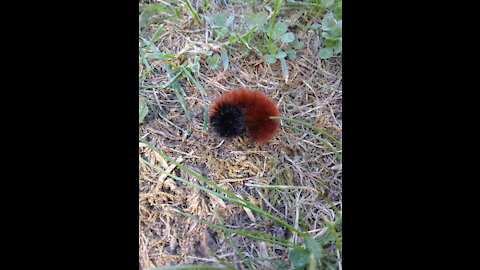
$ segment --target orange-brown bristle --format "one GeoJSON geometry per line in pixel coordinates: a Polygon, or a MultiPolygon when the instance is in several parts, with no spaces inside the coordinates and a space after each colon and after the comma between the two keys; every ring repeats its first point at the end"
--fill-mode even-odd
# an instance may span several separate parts
{"type": "Polygon", "coordinates": [[[210,108],[210,119],[215,131],[222,136],[227,137],[221,134],[234,135],[239,135],[237,131],[245,127],[250,138],[254,142],[259,143],[263,143],[271,139],[275,134],[279,126],[279,120],[268,118],[271,116],[280,116],[276,103],[262,92],[257,90],[250,90],[243,88],[226,92],[215,101],[210,108]],[[241,112],[232,113],[232,108],[239,108],[241,112]],[[244,119],[235,119],[241,117],[244,119]]]}

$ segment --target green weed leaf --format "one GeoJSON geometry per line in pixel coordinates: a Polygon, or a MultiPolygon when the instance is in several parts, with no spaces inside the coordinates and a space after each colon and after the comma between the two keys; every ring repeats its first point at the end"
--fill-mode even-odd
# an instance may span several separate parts
{"type": "Polygon", "coordinates": [[[273,56],[269,54],[265,54],[264,57],[267,62],[272,64],[276,63],[277,60],[278,59],[273,56]]]}
{"type": "Polygon", "coordinates": [[[337,39],[328,38],[324,39],[323,43],[325,46],[326,47],[333,47],[338,43],[338,39],[337,39]]]}
{"type": "Polygon", "coordinates": [[[229,59],[227,54],[227,50],[226,52],[225,48],[222,48],[221,53],[221,57],[223,65],[223,69],[226,70],[229,68],[229,59]]]}
{"type": "Polygon", "coordinates": [[[281,36],[281,41],[287,43],[293,42],[295,38],[294,34],[290,32],[287,33],[281,36]]]}
{"type": "Polygon", "coordinates": [[[288,258],[291,263],[296,266],[304,266],[308,264],[309,262],[309,256],[310,252],[309,251],[296,248],[293,248],[289,253],[288,258]]]}
{"type": "Polygon", "coordinates": [[[293,47],[298,50],[300,50],[304,48],[304,42],[298,40],[294,40],[293,43],[293,47]]]}
{"type": "Polygon", "coordinates": [[[272,8],[267,4],[265,4],[264,8],[268,10],[270,13],[273,12],[272,8]]]}
{"type": "Polygon", "coordinates": [[[331,28],[330,30],[330,34],[332,38],[337,38],[342,36],[342,20],[339,20],[336,25],[331,28]]]}
{"type": "Polygon", "coordinates": [[[165,56],[163,53],[146,53],[145,56],[146,59],[152,59],[159,60],[163,61],[161,60],[171,59],[172,57],[165,56]]]}
{"type": "Polygon", "coordinates": [[[262,27],[266,24],[268,17],[268,15],[269,14],[260,12],[261,13],[247,13],[246,18],[246,22],[250,27],[250,28],[256,25],[260,26],[258,27],[262,27]]]}
{"type": "Polygon", "coordinates": [[[324,31],[328,31],[337,24],[337,22],[335,18],[333,13],[328,13],[323,17],[322,22],[322,28],[320,28],[324,31]]]}
{"type": "Polygon", "coordinates": [[[314,254],[316,260],[317,260],[321,259],[323,251],[322,252],[322,247],[320,243],[314,239],[309,237],[305,237],[304,240],[306,246],[309,251],[314,254]]]}
{"type": "Polygon", "coordinates": [[[321,0],[321,2],[324,6],[325,7],[327,8],[333,5],[335,1],[336,0],[321,0]]]}
{"type": "Polygon", "coordinates": [[[327,59],[331,57],[332,55],[333,57],[333,49],[329,47],[327,47],[322,49],[321,49],[319,53],[319,57],[323,59],[327,59]]]}
{"type": "Polygon", "coordinates": [[[227,28],[229,27],[222,27],[219,32],[220,33],[222,34],[218,35],[222,38],[227,35],[230,31],[231,30],[227,28]]]}
{"type": "Polygon", "coordinates": [[[342,38],[339,38],[338,43],[333,47],[334,53],[338,54],[342,52],[342,38]]]}
{"type": "Polygon", "coordinates": [[[283,57],[284,58],[279,58],[280,60],[281,65],[282,75],[286,82],[288,79],[288,69],[285,58],[283,57]]]}
{"type": "Polygon", "coordinates": [[[332,8],[334,13],[335,14],[337,18],[342,19],[342,0],[337,0],[333,6],[332,8]]]}
{"type": "Polygon", "coordinates": [[[227,19],[224,14],[218,13],[213,16],[213,22],[216,27],[222,27],[226,26],[227,19]]]}
{"type": "Polygon", "coordinates": [[[290,60],[295,60],[296,58],[296,51],[290,48],[286,50],[287,55],[290,60]]]}
{"type": "Polygon", "coordinates": [[[226,21],[225,26],[227,26],[227,27],[231,25],[232,24],[234,20],[234,16],[230,16],[226,21]]]}
{"type": "Polygon", "coordinates": [[[274,43],[270,43],[272,44],[268,45],[267,50],[269,54],[274,55],[278,52],[279,49],[278,48],[274,43]]]}
{"type": "Polygon", "coordinates": [[[206,62],[212,70],[216,70],[214,69],[218,68],[218,65],[220,57],[218,54],[216,54],[212,55],[213,56],[207,58],[206,61],[206,62]]]}
{"type": "MultiPolygon", "coordinates": [[[[288,28],[287,24],[283,22],[275,23],[271,36],[272,39],[277,40],[284,34],[287,32],[288,28]]],[[[270,35],[270,33],[271,25],[269,25],[266,29],[267,34],[270,35]]]]}
{"type": "Polygon", "coordinates": [[[148,113],[148,108],[144,99],[139,99],[139,123],[143,122],[144,119],[148,113]]]}
{"type": "Polygon", "coordinates": [[[285,58],[287,54],[283,51],[279,51],[275,56],[275,58],[279,59],[281,58],[285,58]]]}

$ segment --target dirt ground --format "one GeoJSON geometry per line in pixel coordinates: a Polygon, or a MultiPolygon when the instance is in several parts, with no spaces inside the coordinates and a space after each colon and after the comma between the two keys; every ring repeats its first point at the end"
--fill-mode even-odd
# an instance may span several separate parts
{"type": "MultiPolygon", "coordinates": [[[[313,187],[331,200],[338,209],[342,210],[342,165],[331,151],[316,139],[308,135],[291,129],[281,128],[273,139],[264,145],[252,145],[244,138],[238,137],[232,140],[224,140],[216,136],[210,129],[202,130],[203,120],[203,102],[198,88],[183,76],[178,81],[185,91],[185,104],[191,115],[191,121],[187,118],[173,90],[169,88],[152,91],[140,91],[140,96],[146,100],[150,111],[143,123],[139,125],[139,135],[177,161],[228,190],[299,228],[299,214],[313,237],[324,234],[324,220],[335,221],[336,217],[330,205],[310,189],[297,188],[285,190],[249,187],[245,184],[284,185],[300,187],[313,187]],[[182,132],[159,116],[157,112],[182,129],[191,130],[190,134],[182,132]]],[[[264,232],[302,244],[296,234],[286,231],[283,227],[260,215],[248,213],[243,208],[164,175],[144,164],[139,162],[139,243],[140,265],[143,270],[157,266],[185,264],[196,264],[221,266],[217,259],[207,252],[207,246],[213,250],[218,257],[242,269],[237,256],[230,243],[223,233],[172,211],[179,209],[193,216],[218,224],[214,209],[218,210],[226,225],[232,228],[264,232]]],[[[199,82],[205,89],[208,106],[223,92],[242,87],[261,90],[276,102],[282,116],[301,120],[321,128],[342,142],[342,68],[341,57],[333,57],[326,60],[318,58],[320,39],[314,31],[293,25],[288,28],[299,39],[305,43],[305,47],[298,52],[296,60],[287,60],[289,75],[287,81],[281,74],[280,62],[268,64],[255,53],[249,53],[247,57],[241,57],[243,45],[236,42],[228,52],[230,68],[225,71],[221,67],[215,70],[210,69],[205,61],[206,56],[200,54],[199,82]]],[[[178,20],[164,20],[150,26],[145,35],[151,35],[162,24],[163,29],[157,42],[153,44],[159,51],[174,54],[187,50],[193,51],[203,49],[218,50],[218,46],[209,40],[213,33],[208,24],[197,25],[185,5],[181,5],[179,9],[183,18],[178,20]]],[[[288,254],[287,248],[234,235],[234,239],[247,258],[264,257],[286,262],[288,254]]],[[[233,14],[240,24],[244,20],[246,12],[251,12],[251,6],[228,1],[218,1],[205,14],[221,12],[227,16],[233,14]]],[[[161,85],[168,81],[167,74],[160,64],[150,61],[154,69],[139,84],[143,86],[161,85]]],[[[166,170],[171,164],[140,142],[139,149],[141,157],[166,170]]],[[[278,17],[288,22],[306,23],[303,18],[308,15],[284,9],[278,17]]],[[[197,184],[208,186],[176,167],[171,173],[197,184]]],[[[172,61],[176,66],[192,60],[195,54],[187,53],[172,61]]],[[[270,262],[255,262],[256,269],[275,269],[270,262]]],[[[332,256],[341,257],[332,246],[328,251],[332,256]]],[[[281,122],[304,129],[300,124],[281,122]]],[[[140,73],[146,72],[141,66],[140,73]]]]}

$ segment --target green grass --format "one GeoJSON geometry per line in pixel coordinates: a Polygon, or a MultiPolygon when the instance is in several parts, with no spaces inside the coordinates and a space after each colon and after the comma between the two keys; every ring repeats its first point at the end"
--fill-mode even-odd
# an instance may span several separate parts
{"type": "MultiPolygon", "coordinates": [[[[288,240],[284,239],[260,232],[248,230],[231,229],[224,225],[222,220],[217,213],[217,217],[220,221],[220,225],[215,224],[188,214],[178,209],[174,210],[179,214],[224,232],[230,240],[236,252],[240,252],[230,237],[230,234],[235,234],[260,241],[290,248],[289,261],[296,266],[302,265],[316,268],[317,262],[323,260],[325,256],[320,242],[311,238],[309,234],[306,230],[302,231],[292,226],[285,221],[269,213],[227,190],[220,187],[210,180],[196,173],[187,167],[179,163],[155,147],[142,137],[138,139],[165,159],[174,164],[179,168],[192,176],[210,186],[212,189],[199,185],[165,171],[139,156],[139,161],[172,178],[211,194],[221,199],[229,201],[242,207],[245,207],[261,215],[278,223],[291,231],[296,233],[304,239],[305,247],[300,246],[288,240]]],[[[327,200],[334,208],[339,218],[335,224],[327,221],[325,223],[330,233],[334,237],[329,242],[334,242],[337,248],[341,251],[341,238],[337,235],[337,230],[341,224],[341,214],[331,202],[327,200]]],[[[294,188],[300,187],[251,185],[249,186],[260,188],[273,188],[277,189],[294,188]]],[[[242,262],[248,269],[252,269],[251,260],[247,260],[243,257],[242,262]]],[[[206,268],[154,268],[157,269],[204,269],[206,268]]],[[[231,269],[225,261],[226,269],[231,269]]],[[[258,258],[261,260],[267,260],[267,258],[258,258]]],[[[194,267],[192,266],[181,266],[184,267],[194,267]]],[[[312,189],[310,186],[305,188],[312,189]]]]}
{"type": "Polygon", "coordinates": [[[145,58],[145,56],[148,51],[153,43],[157,38],[160,33],[163,29],[163,26],[162,26],[158,28],[150,41],[147,46],[141,54],[141,58],[140,59],[139,64],[140,66],[145,58]]]}
{"type": "Polygon", "coordinates": [[[197,13],[193,7],[192,6],[189,0],[183,0],[183,1],[187,6],[189,10],[192,14],[193,17],[196,22],[200,25],[202,24],[197,13]]]}
{"type": "Polygon", "coordinates": [[[286,222],[274,216],[231,192],[220,187],[211,181],[179,163],[155,147],[143,138],[139,138],[139,140],[161,156],[165,159],[174,164],[181,169],[192,176],[227,195],[227,196],[215,191],[196,184],[176,176],[168,173],[162,169],[154,165],[140,157],[140,161],[163,173],[184,183],[195,187],[207,192],[218,197],[247,208],[264,216],[286,227],[291,230],[296,232],[301,235],[304,235],[304,233],[295,228],[286,222]]]}
{"type": "MultiPolygon", "coordinates": [[[[272,119],[280,119],[289,121],[300,124],[304,126],[315,130],[320,132],[327,137],[335,142],[340,147],[342,147],[342,144],[340,142],[327,132],[315,126],[302,121],[285,117],[269,117],[272,119]]],[[[314,134],[308,131],[302,129],[287,125],[283,125],[280,127],[291,129],[302,132],[311,136],[315,138],[324,144],[327,148],[333,152],[340,161],[342,161],[342,155],[338,153],[338,152],[329,142],[314,134]]]]}
{"type": "Polygon", "coordinates": [[[181,66],[179,66],[181,69],[183,73],[198,89],[201,95],[204,107],[204,112],[203,117],[204,115],[203,122],[203,130],[206,130],[207,128],[208,116],[208,105],[207,105],[205,89],[203,87],[192,75],[185,67],[181,66]]]}
{"type": "MultiPolygon", "coordinates": [[[[191,83],[200,95],[203,103],[203,118],[202,129],[207,130],[208,116],[207,95],[204,87],[198,77],[202,58],[212,70],[222,66],[224,71],[231,69],[236,63],[230,60],[229,53],[235,50],[252,51],[270,64],[280,61],[281,74],[287,82],[289,74],[287,60],[295,60],[297,52],[304,48],[303,42],[295,38],[294,34],[288,31],[288,27],[297,23],[287,23],[281,16],[285,7],[296,7],[304,9],[312,14],[319,11],[327,12],[323,1],[291,1],[277,0],[254,2],[253,13],[246,17],[249,21],[244,28],[238,27],[239,23],[233,21],[232,15],[222,16],[215,12],[211,18],[198,12],[189,0],[175,1],[177,5],[184,5],[191,16],[182,17],[179,8],[167,0],[159,4],[146,5],[142,8],[139,20],[141,25],[154,29],[151,38],[142,35],[148,31],[141,31],[139,51],[139,64],[142,68],[139,78],[139,90],[144,93],[154,93],[159,109],[161,105],[156,94],[160,91],[172,91],[188,119],[192,118],[188,105],[184,88],[185,84],[191,83]],[[220,56],[211,51],[203,51],[195,53],[184,51],[174,54],[163,51],[155,46],[164,29],[162,23],[166,20],[186,19],[195,21],[197,27],[212,27],[212,32],[218,36],[208,42],[220,46],[220,56]],[[155,83],[146,83],[154,71],[151,60],[159,60],[167,78],[161,85],[142,85],[155,83]],[[269,4],[270,9],[264,7],[269,4]]],[[[200,181],[203,185],[192,182],[170,173],[139,156],[139,161],[159,172],[185,184],[242,207],[249,209],[262,217],[273,221],[290,233],[298,235],[300,242],[290,239],[284,239],[260,231],[230,228],[215,209],[216,222],[208,221],[186,213],[179,209],[173,210],[178,214],[206,225],[224,234],[245,269],[254,270],[255,262],[266,261],[276,265],[277,269],[292,269],[334,269],[338,260],[327,253],[327,248],[342,251],[342,213],[318,190],[310,186],[288,185],[265,185],[245,183],[245,186],[259,190],[272,189],[282,192],[313,192],[333,207],[335,214],[335,221],[324,220],[322,225],[326,233],[315,239],[308,231],[308,227],[300,216],[300,228],[268,212],[218,185],[213,181],[197,173],[188,167],[179,163],[143,138],[139,138],[141,142],[184,172],[200,181]],[[244,237],[289,249],[288,261],[278,262],[268,258],[247,258],[234,237],[244,237]]],[[[342,163],[341,142],[329,133],[311,124],[299,120],[286,117],[271,117],[299,125],[301,127],[284,124],[280,127],[304,133],[319,141],[342,163]]],[[[216,267],[196,265],[171,266],[151,268],[150,270],[185,269],[235,269],[230,263],[221,259],[210,250],[210,254],[225,267],[216,267]]],[[[167,123],[183,132],[187,131],[164,116],[154,106],[150,106],[150,110],[154,111],[167,123]]],[[[197,1],[196,4],[203,5],[203,13],[214,9],[215,1],[197,1]]],[[[143,118],[147,109],[145,101],[141,101],[145,105],[146,109],[140,111],[143,118]]],[[[304,28],[312,28],[308,24],[304,28]]],[[[156,105],[150,101],[149,105],[156,105]]]]}
{"type": "MultiPolygon", "coordinates": [[[[241,259],[241,261],[247,269],[251,270],[255,269],[248,259],[245,257],[243,253],[237,245],[235,241],[232,236],[232,232],[225,231],[224,232],[237,256],[241,259]]],[[[224,221],[217,209],[215,208],[214,210],[216,218],[220,223],[222,227],[226,227],[224,223],[224,221]]]]}
{"type": "Polygon", "coordinates": [[[275,5],[272,16],[271,17],[271,25],[268,37],[267,46],[267,47],[271,45],[272,40],[273,32],[275,28],[275,21],[278,12],[282,6],[284,2],[283,0],[276,0],[274,1],[275,5]]]}

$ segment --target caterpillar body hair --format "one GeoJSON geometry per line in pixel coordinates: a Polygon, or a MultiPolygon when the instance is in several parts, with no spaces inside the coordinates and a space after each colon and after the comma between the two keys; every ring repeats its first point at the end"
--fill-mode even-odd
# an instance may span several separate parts
{"type": "Polygon", "coordinates": [[[229,138],[240,135],[245,132],[254,143],[263,143],[271,139],[277,132],[279,125],[279,120],[268,118],[271,116],[280,116],[275,102],[262,92],[258,90],[252,90],[244,88],[238,89],[226,92],[216,99],[210,108],[209,113],[210,123],[213,129],[219,136],[229,138]]]}

